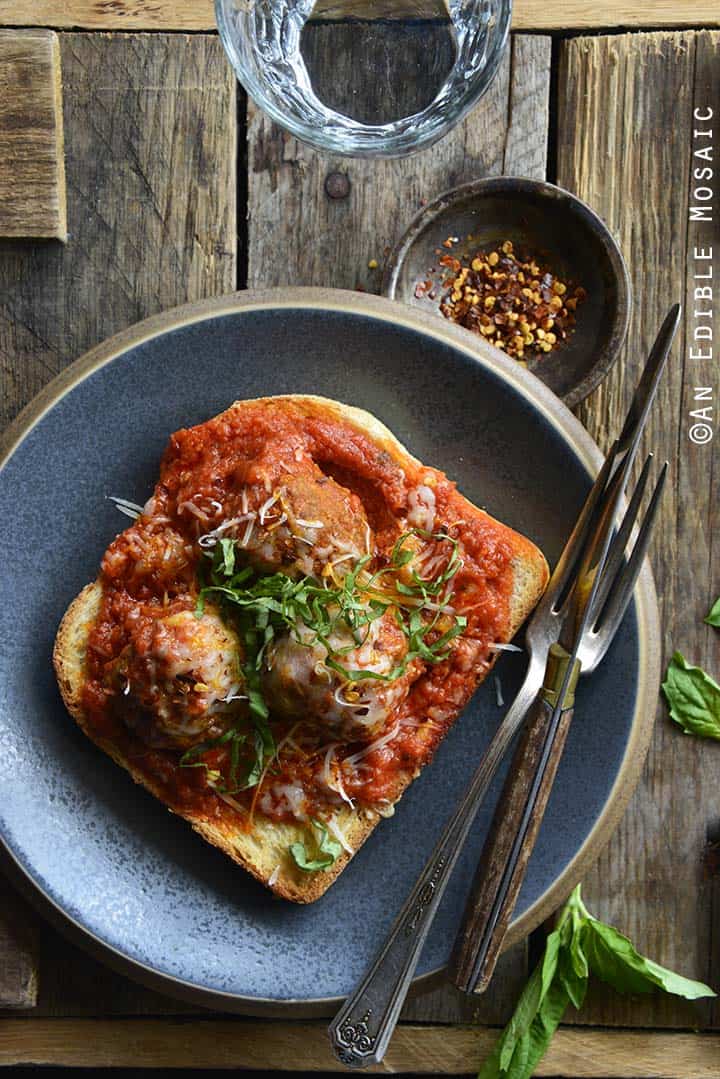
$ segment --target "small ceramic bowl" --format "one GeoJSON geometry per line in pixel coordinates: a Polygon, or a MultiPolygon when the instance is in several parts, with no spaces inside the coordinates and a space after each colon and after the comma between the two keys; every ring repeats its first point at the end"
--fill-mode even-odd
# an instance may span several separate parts
{"type": "Polygon", "coordinates": [[[414,219],[388,259],[383,280],[383,295],[425,310],[436,309],[440,318],[440,302],[447,290],[441,283],[450,271],[439,265],[439,252],[463,258],[510,239],[518,252],[528,252],[565,282],[586,289],[587,297],[577,310],[577,323],[569,340],[551,352],[527,359],[529,369],[572,408],[594,390],[614,364],[627,332],[631,302],[631,291],[627,269],[616,241],[605,224],[590,207],[569,192],[548,183],[519,178],[503,177],[472,182],[447,192],[425,207],[414,219]],[[429,279],[433,281],[432,298],[417,287],[429,279]],[[449,251],[442,245],[449,237],[458,238],[449,251]]]}

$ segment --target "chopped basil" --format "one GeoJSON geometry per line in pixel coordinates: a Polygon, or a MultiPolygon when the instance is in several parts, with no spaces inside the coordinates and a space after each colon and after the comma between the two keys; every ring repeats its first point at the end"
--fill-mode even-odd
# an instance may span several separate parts
{"type": "Polygon", "coordinates": [[[208,581],[200,587],[197,609],[201,611],[206,595],[216,594],[243,629],[246,654],[245,672],[252,712],[267,718],[258,676],[266,650],[278,632],[288,631],[299,643],[309,646],[320,643],[327,652],[329,666],[353,681],[364,679],[394,680],[402,675],[414,658],[420,658],[431,663],[439,663],[449,656],[447,645],[465,629],[468,620],[453,613],[444,615],[452,624],[434,641],[428,641],[440,621],[442,612],[437,610],[430,620],[423,617],[423,607],[449,583],[460,567],[457,541],[443,533],[431,534],[415,530],[400,537],[393,548],[389,566],[370,576],[362,574],[371,557],[362,556],[338,586],[326,581],[322,585],[308,575],[296,581],[282,573],[260,574],[246,566],[237,574],[233,540],[224,539],[216,546],[208,581]],[[347,670],[340,661],[341,657],[364,643],[371,624],[392,608],[396,611],[396,619],[408,640],[408,651],[402,663],[386,674],[365,670],[347,670]],[[412,585],[397,579],[396,570],[406,565],[415,554],[402,544],[412,534],[452,545],[447,567],[436,579],[424,580],[414,570],[411,574],[412,585]],[[338,632],[349,631],[353,643],[342,647],[332,644],[331,637],[338,632]],[[380,582],[391,572],[390,596],[380,582]],[[298,624],[310,631],[311,636],[300,638],[298,624]],[[416,602],[403,601],[403,596],[416,602]]]}
{"type": "Polygon", "coordinates": [[[233,540],[228,538],[220,538],[219,546],[222,561],[218,568],[226,577],[231,577],[233,573],[235,562],[235,544],[233,540]]]}
{"type": "MultiPolygon", "coordinates": [[[[277,750],[269,723],[269,711],[263,695],[261,673],[266,653],[278,634],[288,633],[299,643],[309,647],[319,644],[326,651],[325,665],[352,682],[372,679],[387,682],[401,677],[416,658],[435,665],[450,657],[450,643],[466,629],[467,618],[438,608],[437,597],[445,592],[444,608],[452,597],[450,583],[461,566],[458,542],[446,534],[412,530],[402,535],[393,546],[389,565],[371,575],[367,570],[371,555],[361,557],[339,583],[323,577],[322,583],[307,575],[295,581],[282,572],[263,574],[251,566],[239,566],[237,541],[223,536],[199,567],[196,617],[202,617],[208,595],[217,598],[224,617],[229,617],[240,635],[244,650],[243,674],[251,724],[243,723],[230,733],[230,786],[222,791],[232,793],[257,785],[277,750]],[[387,673],[345,667],[342,658],[366,642],[371,624],[391,610],[407,641],[407,651],[401,663],[387,673]],[[412,535],[451,546],[444,572],[428,581],[411,569],[408,582],[398,579],[398,570],[410,564],[416,552],[405,544],[412,535]],[[351,643],[338,647],[337,636],[350,636],[351,643]],[[246,766],[244,778],[240,779],[241,755],[246,766]]],[[[223,744],[227,735],[183,755],[180,764],[185,767],[204,766],[197,758],[205,751],[223,744]]]]}
{"type": "Polygon", "coordinates": [[[682,654],[676,651],[671,660],[662,688],[668,703],[671,717],[686,733],[713,739],[720,739],[720,687],[702,668],[688,664],[682,654]]]}
{"type": "Polygon", "coordinates": [[[327,870],[335,863],[342,852],[342,847],[340,843],[330,837],[327,827],[320,821],[312,818],[311,823],[320,836],[316,840],[316,850],[313,857],[309,857],[304,842],[296,842],[290,846],[289,851],[296,865],[305,872],[314,872],[327,870]]]}

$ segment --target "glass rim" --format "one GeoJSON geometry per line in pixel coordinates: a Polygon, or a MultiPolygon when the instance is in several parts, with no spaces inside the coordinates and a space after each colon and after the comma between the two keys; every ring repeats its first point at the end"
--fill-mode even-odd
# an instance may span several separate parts
{"type": "MultiPolygon", "coordinates": [[[[490,38],[485,62],[474,78],[468,81],[467,90],[440,111],[436,106],[443,93],[443,86],[428,105],[417,113],[383,124],[373,125],[352,121],[352,126],[337,130],[332,125],[322,126],[304,121],[296,115],[284,111],[265,95],[262,84],[244,63],[228,18],[228,9],[233,0],[215,0],[215,13],[220,38],[236,77],[256,106],[276,123],[298,139],[318,150],[346,157],[365,157],[388,158],[405,156],[431,146],[462,120],[485,94],[497,73],[509,37],[513,0],[497,0],[497,23],[490,38]]],[[[347,121],[341,113],[328,110],[330,114],[347,121]]]]}

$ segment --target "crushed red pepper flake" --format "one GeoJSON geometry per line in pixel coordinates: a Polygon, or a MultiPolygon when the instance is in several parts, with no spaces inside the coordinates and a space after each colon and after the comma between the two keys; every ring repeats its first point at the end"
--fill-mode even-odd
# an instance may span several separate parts
{"type": "MultiPolygon", "coordinates": [[[[439,308],[445,317],[480,335],[524,364],[526,354],[541,355],[551,352],[572,335],[576,321],[576,308],[586,299],[587,291],[562,280],[531,256],[518,258],[511,241],[505,241],[489,252],[479,251],[466,263],[457,257],[444,252],[438,261],[449,273],[444,282],[446,290],[439,308]]],[[[449,237],[443,246],[451,247],[456,238],[449,237]]],[[[428,285],[423,282],[422,293],[428,285]]]]}

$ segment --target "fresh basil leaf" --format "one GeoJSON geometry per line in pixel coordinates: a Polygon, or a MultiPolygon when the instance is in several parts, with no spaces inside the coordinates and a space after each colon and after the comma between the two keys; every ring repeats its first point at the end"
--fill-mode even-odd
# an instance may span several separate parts
{"type": "MultiPolygon", "coordinates": [[[[583,948],[582,939],[582,931],[584,924],[584,919],[581,914],[573,912],[572,917],[572,932],[569,949],[571,963],[576,976],[580,979],[587,981],[589,974],[589,968],[588,961],[583,948]]],[[[580,1007],[577,1003],[575,1006],[580,1007]]]]}
{"type": "Polygon", "coordinates": [[[702,668],[688,664],[683,655],[676,651],[671,660],[662,688],[668,703],[671,717],[686,733],[714,739],[720,739],[720,687],[702,668]]]}
{"type": "Polygon", "coordinates": [[[543,958],[531,976],[519,1000],[515,1011],[501,1039],[499,1062],[503,1072],[508,1067],[518,1041],[528,1032],[533,1021],[556,973],[560,943],[560,932],[556,930],[548,936],[543,958]]]}
{"type": "Polygon", "coordinates": [[[228,585],[233,589],[238,589],[242,584],[253,576],[253,568],[246,566],[236,573],[233,573],[232,577],[228,585]]]}
{"type": "Polygon", "coordinates": [[[704,620],[709,625],[720,628],[720,596],[715,602],[710,611],[704,620]]]}
{"type": "Polygon", "coordinates": [[[581,885],[577,885],[559,915],[558,926],[562,933],[562,944],[567,951],[574,972],[578,979],[587,980],[589,973],[588,963],[582,947],[582,931],[589,914],[581,898],[581,885]]]}
{"type": "Polygon", "coordinates": [[[530,1079],[539,1061],[545,1054],[554,1034],[564,1015],[570,1001],[567,991],[560,980],[556,979],[552,982],[530,1027],[514,1054],[509,1066],[503,1074],[503,1079],[530,1079]]]}
{"type": "Polygon", "coordinates": [[[311,872],[324,871],[330,868],[334,863],[335,859],[329,856],[325,856],[309,859],[306,851],[305,846],[302,842],[298,842],[291,845],[289,849],[290,853],[298,868],[306,872],[311,872]]]}
{"type": "Polygon", "coordinates": [[[179,759],[179,766],[188,766],[192,760],[211,749],[216,748],[239,736],[237,731],[233,728],[230,728],[221,735],[214,739],[196,744],[185,751],[179,759]]]}
{"type": "Polygon", "coordinates": [[[588,982],[587,974],[583,975],[578,973],[573,956],[569,949],[563,949],[560,955],[558,965],[558,978],[570,1001],[577,1010],[581,1008],[585,998],[588,982]]]}
{"type": "Polygon", "coordinates": [[[256,787],[262,777],[263,769],[263,758],[256,752],[255,756],[248,764],[246,772],[241,784],[239,786],[239,790],[247,790],[256,787]]]}
{"type": "Polygon", "coordinates": [[[393,559],[393,563],[396,567],[400,568],[408,564],[413,559],[415,552],[407,549],[402,549],[398,551],[397,556],[393,559]]]}
{"type": "Polygon", "coordinates": [[[628,939],[612,927],[599,922],[587,911],[577,886],[559,916],[556,930],[548,938],[543,961],[534,970],[521,996],[513,1016],[490,1056],[480,1069],[478,1079],[529,1079],[548,1046],[569,1003],[580,1008],[584,999],[590,972],[622,992],[643,993],[659,988],[689,1000],[716,995],[707,985],[683,977],[638,954],[628,939]]]}
{"type": "Polygon", "coordinates": [[[626,937],[613,927],[589,917],[583,929],[583,943],[591,972],[620,992],[636,994],[653,992],[655,988],[660,988],[669,993],[691,1000],[717,995],[707,985],[681,976],[640,955],[626,937]]]}
{"type": "Polygon", "coordinates": [[[547,937],[545,952],[542,960],[535,968],[522,993],[512,1017],[491,1054],[480,1069],[478,1079],[498,1079],[512,1076],[512,1079],[523,1079],[531,1074],[535,1064],[541,1057],[566,1007],[568,998],[563,987],[555,983],[561,944],[561,929],[557,929],[547,937]],[[554,1018],[559,1012],[559,1016],[553,1027],[554,1018]]]}
{"type": "Polygon", "coordinates": [[[324,871],[330,868],[342,853],[342,845],[330,837],[327,827],[320,820],[312,819],[311,823],[313,827],[319,834],[317,841],[317,851],[314,858],[309,858],[304,842],[298,842],[291,845],[289,849],[292,857],[298,867],[302,870],[308,872],[324,871]]]}
{"type": "Polygon", "coordinates": [[[644,963],[650,976],[655,982],[659,988],[670,994],[692,1000],[718,996],[713,989],[701,982],[687,978],[659,965],[652,960],[645,958],[644,963]]]}
{"type": "Polygon", "coordinates": [[[256,716],[253,742],[254,750],[254,757],[250,762],[242,787],[244,789],[255,787],[260,781],[266,768],[273,758],[276,750],[274,738],[268,725],[261,717],[256,716]]]}

